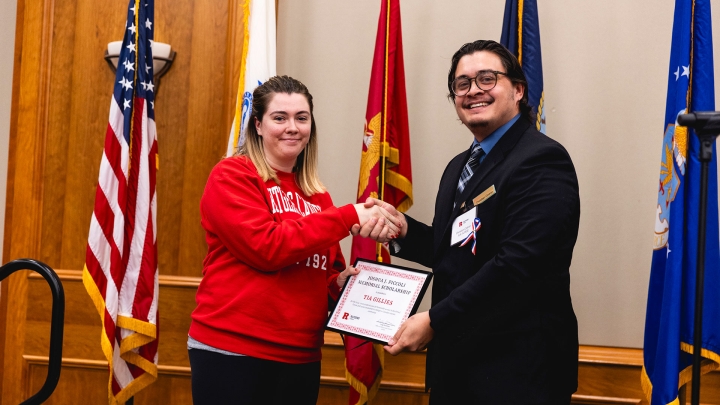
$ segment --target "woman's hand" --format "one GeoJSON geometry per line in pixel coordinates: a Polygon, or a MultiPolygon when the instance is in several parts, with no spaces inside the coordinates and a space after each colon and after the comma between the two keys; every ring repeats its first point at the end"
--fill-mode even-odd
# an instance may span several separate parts
{"type": "Polygon", "coordinates": [[[402,232],[402,224],[404,217],[399,216],[395,213],[388,212],[388,209],[395,211],[394,207],[381,201],[368,199],[366,203],[359,203],[354,205],[359,219],[359,226],[356,225],[351,228],[352,235],[357,235],[361,228],[368,231],[360,236],[369,237],[382,242],[393,239],[402,232]],[[374,231],[372,235],[369,235],[371,231],[374,231]]]}
{"type": "Polygon", "coordinates": [[[339,287],[342,289],[347,280],[350,276],[359,274],[360,270],[357,269],[351,266],[348,266],[344,271],[339,274],[336,280],[339,287]]]}
{"type": "Polygon", "coordinates": [[[403,214],[398,211],[391,205],[383,201],[369,197],[363,205],[366,209],[371,210],[377,207],[384,217],[379,219],[371,218],[363,223],[361,219],[361,224],[355,224],[351,229],[352,235],[357,236],[367,237],[377,241],[383,243],[396,238],[404,238],[407,233],[407,222],[403,214]],[[392,229],[386,224],[392,224],[392,229]]]}

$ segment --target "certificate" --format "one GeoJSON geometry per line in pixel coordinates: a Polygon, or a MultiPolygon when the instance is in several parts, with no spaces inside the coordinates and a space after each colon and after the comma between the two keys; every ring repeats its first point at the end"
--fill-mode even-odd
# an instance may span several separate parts
{"type": "Polygon", "coordinates": [[[361,271],[358,275],[349,277],[342,290],[336,306],[330,315],[326,327],[330,330],[383,344],[387,344],[407,318],[415,313],[432,277],[432,273],[388,264],[358,259],[354,267],[361,271]]]}

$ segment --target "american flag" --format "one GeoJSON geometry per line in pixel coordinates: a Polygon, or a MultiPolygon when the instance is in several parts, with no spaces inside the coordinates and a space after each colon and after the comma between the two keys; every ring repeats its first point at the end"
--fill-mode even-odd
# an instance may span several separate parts
{"type": "Polygon", "coordinates": [[[91,220],[83,279],[86,290],[91,297],[102,320],[101,347],[108,361],[110,373],[108,386],[109,404],[122,404],[157,378],[158,320],[158,288],[156,206],[156,176],[158,161],[156,130],[154,118],[154,92],[152,55],[154,6],[153,0],[130,0],[124,37],[118,64],[95,200],[94,211],[91,220]]]}

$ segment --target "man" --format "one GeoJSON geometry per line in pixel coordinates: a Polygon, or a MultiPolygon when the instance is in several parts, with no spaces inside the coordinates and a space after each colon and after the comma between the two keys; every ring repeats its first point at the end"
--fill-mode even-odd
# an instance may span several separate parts
{"type": "MultiPolygon", "coordinates": [[[[577,177],[569,155],[560,144],[536,131],[527,102],[527,82],[517,59],[498,42],[480,40],[462,46],[453,57],[448,79],[449,98],[453,101],[459,118],[474,136],[473,147],[454,158],[445,169],[437,196],[433,224],[429,226],[398,212],[382,201],[370,199],[366,205],[379,204],[401,220],[401,230],[396,240],[391,238],[391,254],[433,268],[434,278],[431,309],[407,319],[385,349],[391,354],[428,347],[426,384],[430,391],[430,404],[568,404],[577,387],[578,344],[577,323],[571,301],[569,268],[579,225],[579,199],[577,177]]],[[[393,235],[373,222],[354,232],[382,241],[393,235]]]]}

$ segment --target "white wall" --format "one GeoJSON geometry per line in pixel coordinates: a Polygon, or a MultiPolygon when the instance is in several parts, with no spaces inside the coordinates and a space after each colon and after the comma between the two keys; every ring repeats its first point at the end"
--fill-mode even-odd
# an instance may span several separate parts
{"type": "MultiPolygon", "coordinates": [[[[562,143],[571,153],[579,176],[582,210],[581,225],[571,270],[574,307],[579,318],[581,344],[642,347],[662,137],[674,2],[667,0],[608,0],[603,2],[546,0],[539,2],[548,135],[562,143]]],[[[337,204],[354,202],[371,65],[381,1],[280,0],[278,11],[278,73],[294,76],[306,84],[313,94],[320,138],[321,176],[337,204]]],[[[459,123],[453,107],[446,99],[446,78],[451,56],[462,44],[478,39],[499,39],[505,0],[459,0],[448,2],[425,0],[404,0],[401,5],[415,203],[408,214],[430,223],[439,179],[450,158],[469,147],[473,137],[459,123]]],[[[720,0],[713,0],[715,32],[720,31],[720,0]]],[[[720,55],[720,37],[715,35],[715,55],[720,55]]],[[[349,254],[349,239],[342,247],[349,254]]]]}

